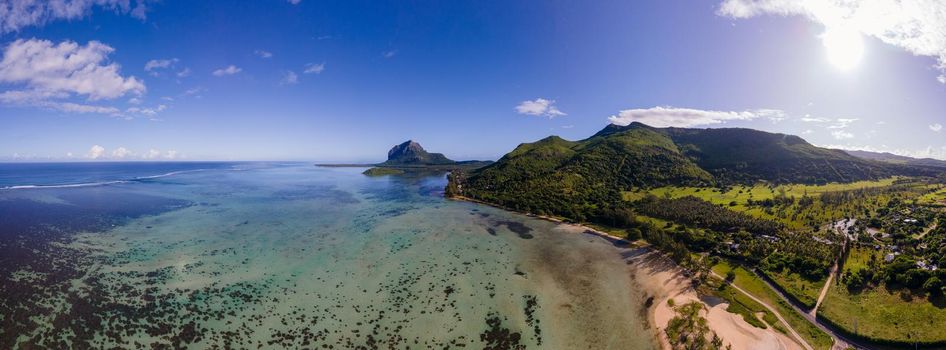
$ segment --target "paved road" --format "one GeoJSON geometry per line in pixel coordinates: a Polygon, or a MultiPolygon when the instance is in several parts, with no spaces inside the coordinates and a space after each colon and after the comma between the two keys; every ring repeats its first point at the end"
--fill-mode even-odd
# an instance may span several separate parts
{"type": "Polygon", "coordinates": [[[847,349],[849,346],[857,349],[878,349],[878,345],[870,345],[870,346],[848,338],[832,330],[818,320],[816,316],[808,313],[792,302],[778,289],[767,280],[764,278],[759,278],[765,283],[780,297],[785,301],[800,314],[804,316],[809,322],[813,324],[833,338],[834,342],[833,349],[847,349]]]}
{"type": "MultiPolygon", "coordinates": [[[[799,343],[807,350],[813,350],[813,348],[809,345],[805,339],[801,337],[781,315],[777,310],[763,301],[757,298],[750,293],[733,284],[729,284],[729,286],[744,294],[748,297],[766,308],[773,313],[799,343]]],[[[713,276],[725,280],[725,278],[712,271],[710,271],[713,276]]]]}

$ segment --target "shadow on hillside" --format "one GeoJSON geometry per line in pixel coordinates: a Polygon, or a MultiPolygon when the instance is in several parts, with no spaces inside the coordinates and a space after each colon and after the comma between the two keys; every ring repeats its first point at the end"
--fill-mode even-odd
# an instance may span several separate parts
{"type": "Polygon", "coordinates": [[[927,298],[930,303],[936,307],[940,309],[942,309],[946,308],[946,298],[943,294],[935,295],[930,294],[927,298]]]}

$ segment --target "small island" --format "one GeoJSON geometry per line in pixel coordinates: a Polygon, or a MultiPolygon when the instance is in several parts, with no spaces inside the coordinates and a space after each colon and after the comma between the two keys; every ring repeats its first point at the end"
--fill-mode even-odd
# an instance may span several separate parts
{"type": "Polygon", "coordinates": [[[441,153],[432,153],[427,151],[417,142],[413,140],[408,140],[391,148],[388,152],[387,161],[376,164],[321,164],[317,166],[334,167],[371,167],[362,173],[368,176],[377,176],[400,175],[409,172],[449,172],[457,170],[473,170],[491,164],[492,161],[471,160],[467,161],[453,161],[441,153]]]}

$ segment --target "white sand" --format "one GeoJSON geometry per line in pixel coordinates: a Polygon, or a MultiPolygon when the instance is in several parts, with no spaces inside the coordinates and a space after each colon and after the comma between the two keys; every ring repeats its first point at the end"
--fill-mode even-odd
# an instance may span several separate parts
{"type": "MultiPolygon", "coordinates": [[[[672,298],[677,306],[693,301],[700,301],[696,292],[691,286],[690,279],[682,274],[682,270],[671,261],[655,252],[646,252],[630,259],[636,268],[634,278],[655,298],[650,320],[660,339],[661,346],[667,349],[671,348],[663,330],[676,314],[666,301],[672,298]]],[[[741,316],[725,311],[729,304],[723,303],[711,306],[705,303],[707,310],[704,314],[712,331],[716,332],[726,345],[732,345],[733,349],[767,350],[788,349],[801,349],[803,348],[786,336],[770,328],[764,330],[754,327],[743,320],[741,316]]]]}
{"type": "MultiPolygon", "coordinates": [[[[793,349],[804,350],[804,348],[789,337],[771,328],[763,329],[757,328],[749,324],[739,315],[727,312],[728,303],[722,303],[712,306],[700,300],[697,293],[691,286],[691,279],[683,274],[683,270],[669,259],[652,249],[646,248],[638,248],[626,259],[631,268],[635,281],[644,289],[647,294],[653,296],[653,304],[648,316],[649,324],[653,327],[662,348],[670,350],[670,345],[664,332],[665,327],[676,314],[666,301],[672,298],[677,306],[693,301],[699,301],[707,307],[703,315],[707,319],[709,328],[723,340],[724,345],[731,345],[732,349],[763,350],[778,350],[793,349]]],[[[615,240],[622,239],[582,225],[567,224],[556,218],[543,216],[532,215],[539,218],[560,223],[564,226],[570,226],[572,231],[577,233],[590,231],[600,236],[615,240]]],[[[479,201],[461,198],[465,200],[479,201]]]]}

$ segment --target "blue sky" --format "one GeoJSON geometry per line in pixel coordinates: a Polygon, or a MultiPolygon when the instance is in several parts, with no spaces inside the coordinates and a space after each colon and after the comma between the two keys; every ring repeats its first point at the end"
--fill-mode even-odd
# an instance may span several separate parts
{"type": "Polygon", "coordinates": [[[818,145],[946,158],[946,64],[946,19],[934,17],[946,11],[919,11],[891,2],[896,15],[878,16],[891,8],[844,7],[856,2],[839,2],[836,9],[808,8],[792,2],[732,0],[700,1],[411,1],[179,1],[145,2],[72,0],[68,9],[34,0],[0,0],[0,44],[4,53],[0,73],[0,160],[163,160],[167,159],[381,161],[390,146],[411,138],[454,159],[495,159],[520,144],[555,134],[572,140],[587,137],[611,122],[641,121],[658,126],[741,127],[797,134],[818,145]],[[911,23],[910,39],[890,31],[911,23]]]}

